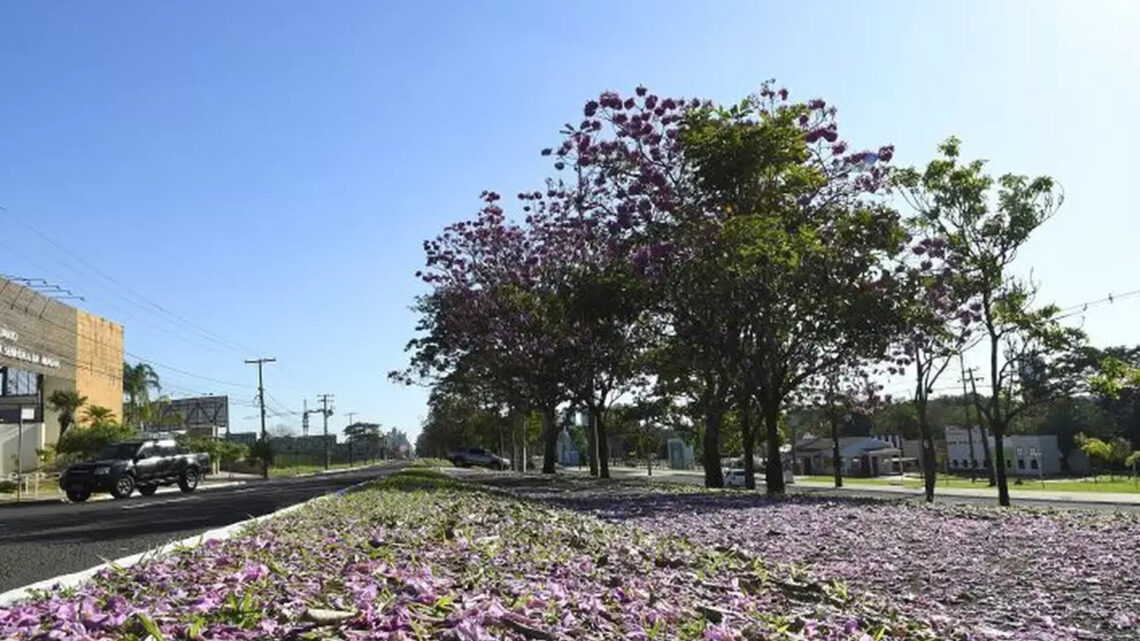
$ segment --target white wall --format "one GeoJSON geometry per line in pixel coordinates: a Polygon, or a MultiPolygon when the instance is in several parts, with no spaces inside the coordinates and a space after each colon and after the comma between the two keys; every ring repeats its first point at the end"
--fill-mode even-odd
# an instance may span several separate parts
{"type": "MultiPolygon", "coordinates": [[[[16,459],[19,452],[19,424],[0,424],[0,476],[6,476],[17,472],[16,459]]],[[[23,470],[27,473],[40,467],[36,449],[42,449],[44,444],[44,432],[43,425],[38,423],[25,423],[23,437],[23,470]]]]}
{"type": "MultiPolygon", "coordinates": [[[[987,440],[994,457],[999,460],[999,464],[1005,465],[1007,474],[1017,476],[1058,475],[1062,470],[1060,452],[1055,435],[1010,435],[1003,438],[1004,453],[994,452],[994,440],[991,435],[987,440]],[[1031,454],[1035,449],[1038,454],[1036,463],[1040,469],[1034,469],[1035,461],[1031,454]]],[[[948,426],[946,430],[948,468],[951,472],[969,470],[970,458],[970,439],[972,435],[974,464],[977,470],[984,470],[985,455],[980,429],[972,428],[969,434],[963,428],[948,426]]]]}

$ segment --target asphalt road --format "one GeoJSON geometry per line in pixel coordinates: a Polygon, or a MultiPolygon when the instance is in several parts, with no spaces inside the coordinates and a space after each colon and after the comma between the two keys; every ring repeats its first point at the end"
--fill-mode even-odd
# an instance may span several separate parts
{"type": "Polygon", "coordinates": [[[188,494],[162,494],[145,498],[136,494],[128,500],[72,504],[65,503],[0,508],[0,592],[96,566],[106,561],[145,551],[167,543],[296,504],[365,480],[386,476],[399,468],[377,467],[357,471],[301,478],[260,481],[188,494]]]}

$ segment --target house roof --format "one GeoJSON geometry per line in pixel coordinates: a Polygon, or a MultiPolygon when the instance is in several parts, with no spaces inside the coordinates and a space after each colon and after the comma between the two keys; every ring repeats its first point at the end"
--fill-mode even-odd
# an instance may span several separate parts
{"type": "MultiPolygon", "coordinates": [[[[901,453],[898,449],[883,441],[870,437],[858,436],[860,437],[842,437],[838,439],[840,451],[845,450],[854,446],[863,453],[901,453]]],[[[832,439],[828,438],[813,438],[804,440],[797,444],[797,452],[831,452],[834,446],[832,439]]]]}

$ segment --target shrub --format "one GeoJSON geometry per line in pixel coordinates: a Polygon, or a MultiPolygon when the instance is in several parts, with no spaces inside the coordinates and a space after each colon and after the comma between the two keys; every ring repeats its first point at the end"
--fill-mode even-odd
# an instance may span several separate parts
{"type": "Polygon", "coordinates": [[[84,459],[93,457],[108,445],[134,436],[133,430],[116,422],[110,421],[96,423],[87,427],[77,427],[69,430],[61,436],[55,448],[56,455],[66,460],[84,459]]]}

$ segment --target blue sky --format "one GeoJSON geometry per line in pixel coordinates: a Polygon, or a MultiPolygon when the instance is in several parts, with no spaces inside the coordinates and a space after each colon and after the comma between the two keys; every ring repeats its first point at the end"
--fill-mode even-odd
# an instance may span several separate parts
{"type": "MultiPolygon", "coordinates": [[[[389,384],[384,373],[401,365],[415,319],[407,308],[421,287],[412,275],[422,262],[421,242],[446,224],[474,213],[484,187],[511,193],[536,186],[548,169],[536,152],[557,139],[559,124],[579,118],[581,103],[605,89],[629,90],[641,82],[661,93],[735,101],[771,77],[802,98],[821,96],[838,106],[845,133],[856,146],[897,145],[896,164],[925,163],[942,137],[958,134],[968,156],[991,159],[994,170],[1053,174],[1065,187],[1067,203],[1023,253],[1018,267],[1041,281],[1041,298],[1064,306],[1140,288],[1140,225],[1133,194],[1140,102],[1140,9],[1131,2],[799,2],[576,2],[563,4],[524,2],[120,2],[108,4],[9,0],[0,6],[0,206],[0,273],[49,278],[86,295],[85,307],[125,324],[128,351],[182,371],[158,368],[172,393],[230,393],[236,430],[252,429],[255,372],[242,358],[277,356],[265,371],[272,407],[282,413],[325,391],[338,397],[333,427],[343,427],[346,411],[417,433],[426,393],[389,384]]],[[[1140,296],[1090,308],[1083,324],[1098,345],[1140,342],[1135,322],[1140,296]]],[[[293,415],[271,420],[299,427],[293,415]]]]}

